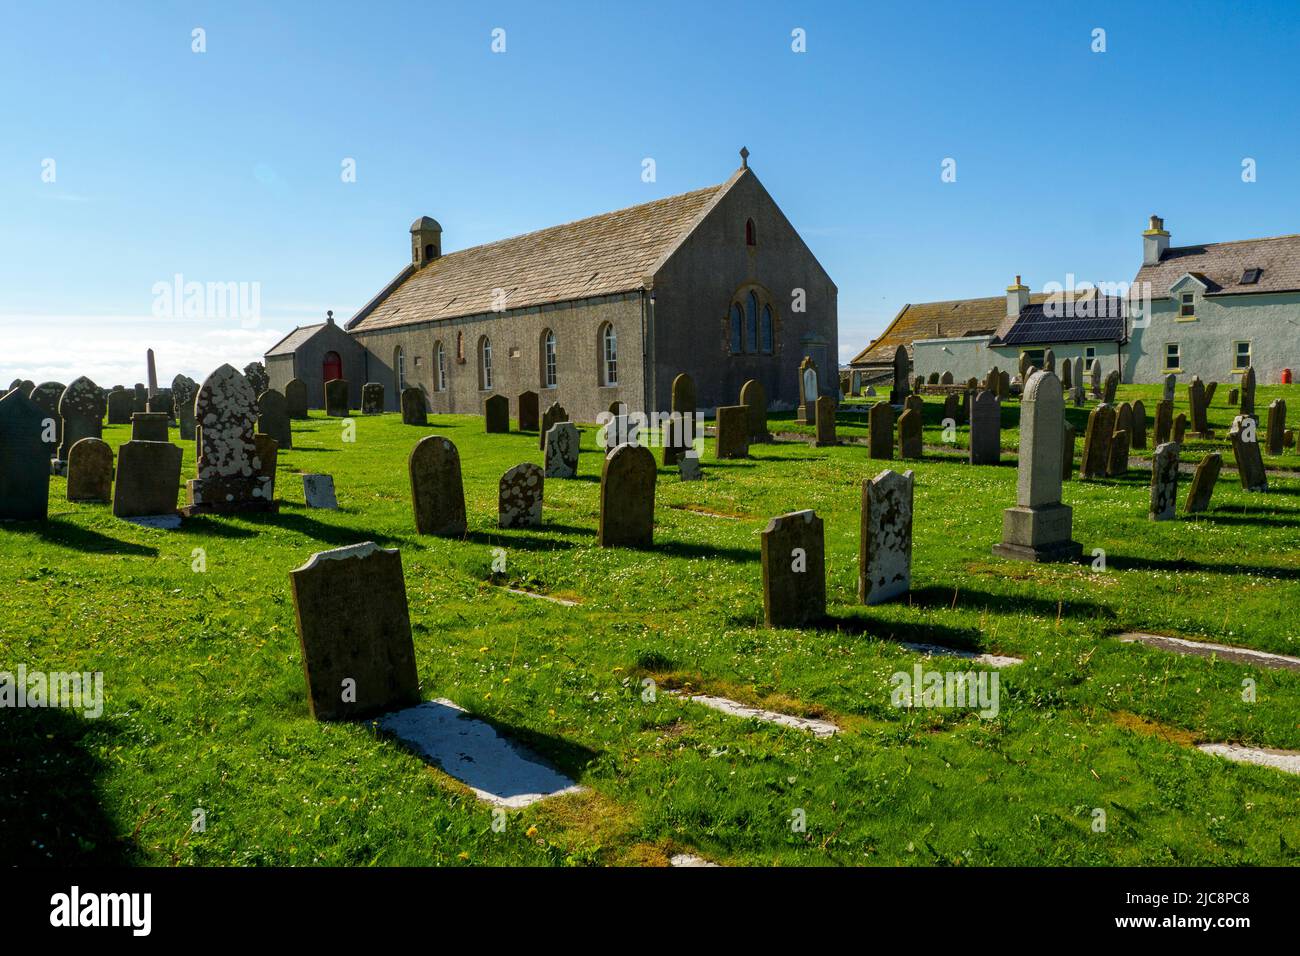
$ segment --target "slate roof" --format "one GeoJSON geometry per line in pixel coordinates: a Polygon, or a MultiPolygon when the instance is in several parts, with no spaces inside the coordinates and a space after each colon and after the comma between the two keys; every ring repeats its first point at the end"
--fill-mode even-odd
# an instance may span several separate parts
{"type": "Polygon", "coordinates": [[[366,305],[347,325],[348,331],[368,331],[433,320],[493,312],[494,289],[505,290],[505,308],[512,309],[634,291],[644,287],[661,262],[746,169],[741,168],[725,183],[491,243],[445,254],[422,268],[400,273],[391,292],[366,305]]]}
{"type": "Polygon", "coordinates": [[[1153,297],[1168,297],[1170,287],[1186,274],[1191,273],[1204,281],[1209,295],[1251,294],[1300,290],[1300,234],[1275,237],[1167,248],[1158,264],[1141,266],[1133,283],[1150,282],[1153,297]],[[1243,285],[1240,281],[1246,269],[1257,268],[1263,270],[1258,282],[1243,285]]]}
{"type": "MultiPolygon", "coordinates": [[[[949,338],[994,334],[1006,318],[1006,295],[989,297],[904,305],[883,333],[850,361],[850,365],[883,364],[892,363],[897,347],[904,344],[911,353],[912,342],[918,339],[949,338]]],[[[1030,304],[1044,302],[1047,297],[1047,293],[1031,293],[1030,304]]]]}
{"type": "Polygon", "coordinates": [[[265,353],[266,357],[292,354],[324,327],[327,323],[319,323],[313,325],[297,327],[265,353]]]}

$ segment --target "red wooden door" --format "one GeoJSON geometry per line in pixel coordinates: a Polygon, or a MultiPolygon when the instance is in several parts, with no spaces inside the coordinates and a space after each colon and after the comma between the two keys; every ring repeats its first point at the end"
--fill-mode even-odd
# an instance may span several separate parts
{"type": "Polygon", "coordinates": [[[325,354],[323,365],[323,381],[327,383],[333,380],[343,378],[341,357],[337,352],[331,351],[325,354]]]}

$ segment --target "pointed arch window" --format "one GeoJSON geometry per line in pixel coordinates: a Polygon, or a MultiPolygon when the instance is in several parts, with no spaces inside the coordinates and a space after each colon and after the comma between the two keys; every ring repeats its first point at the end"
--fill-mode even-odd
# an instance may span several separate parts
{"type": "Polygon", "coordinates": [[[733,303],[730,313],[730,349],[733,354],[737,354],[743,351],[743,318],[741,306],[737,303],[733,303]]]}
{"type": "Polygon", "coordinates": [[[760,347],[762,352],[770,355],[773,351],[774,332],[773,327],[773,313],[770,305],[764,305],[762,312],[760,330],[760,347]]]}
{"type": "Polygon", "coordinates": [[[555,333],[549,329],[545,329],[542,336],[542,388],[557,388],[557,354],[555,333]]]}
{"type": "Polygon", "coordinates": [[[490,339],[486,336],[482,336],[479,341],[478,351],[479,355],[479,389],[485,391],[492,389],[493,385],[492,351],[490,339]]]}
{"type": "Polygon", "coordinates": [[[401,346],[395,347],[394,358],[394,370],[396,382],[396,387],[399,394],[403,390],[407,387],[405,371],[405,359],[404,350],[401,346]]]}
{"type": "Polygon", "coordinates": [[[755,292],[750,291],[746,297],[745,312],[745,324],[746,330],[745,351],[750,353],[758,351],[758,298],[755,292]]]}
{"type": "Polygon", "coordinates": [[[600,335],[602,378],[601,385],[608,387],[618,385],[617,342],[616,333],[611,323],[605,323],[602,327],[600,335]]]}
{"type": "Polygon", "coordinates": [[[750,247],[756,246],[756,227],[752,218],[747,220],[745,231],[746,245],[750,247]]]}
{"type": "Polygon", "coordinates": [[[446,387],[446,364],[444,344],[439,341],[435,343],[434,353],[435,357],[435,380],[434,385],[435,391],[443,391],[446,387]]]}

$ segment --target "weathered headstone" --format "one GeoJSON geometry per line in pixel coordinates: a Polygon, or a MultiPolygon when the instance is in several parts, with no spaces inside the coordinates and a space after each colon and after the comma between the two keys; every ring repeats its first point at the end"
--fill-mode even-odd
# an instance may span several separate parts
{"type": "Polygon", "coordinates": [[[538,431],[540,421],[539,400],[538,392],[526,391],[519,394],[517,399],[518,409],[518,426],[520,431],[538,431]]]}
{"type": "Polygon", "coordinates": [[[1204,384],[1198,376],[1194,376],[1188,387],[1188,395],[1191,414],[1192,437],[1199,438],[1209,438],[1211,433],[1208,426],[1204,384]]]}
{"type": "Polygon", "coordinates": [[[350,383],[344,379],[335,379],[325,383],[324,387],[326,412],[327,416],[347,418],[349,414],[349,397],[350,383]]]}
{"type": "Polygon", "coordinates": [[[146,412],[148,409],[148,393],[147,386],[142,383],[136,383],[134,387],[133,402],[132,412],[146,412]]]}
{"type": "Polygon", "coordinates": [[[1117,369],[1112,371],[1105,377],[1105,384],[1102,401],[1107,404],[1114,404],[1116,397],[1117,388],[1120,382],[1120,373],[1117,369]]]}
{"type": "Polygon", "coordinates": [[[814,404],[820,392],[819,374],[816,364],[809,356],[805,356],[799,366],[799,388],[800,400],[797,411],[796,421],[801,424],[812,423],[815,412],[814,404]]]}
{"type": "Polygon", "coordinates": [[[19,389],[13,389],[0,398],[0,521],[45,521],[48,516],[48,503],[53,443],[45,440],[52,436],[52,427],[48,422],[49,416],[19,389]]]}
{"type": "Polygon", "coordinates": [[[1064,425],[1064,406],[1061,385],[1053,372],[1041,371],[1030,378],[1022,397],[1016,507],[1004,510],[1003,540],[993,546],[993,553],[1008,558],[1040,562],[1072,561],[1080,559],[1083,547],[1072,539],[1072,509],[1061,502],[1064,425]]]}
{"type": "Polygon", "coordinates": [[[1170,373],[1163,378],[1163,385],[1162,400],[1171,402],[1175,401],[1177,378],[1176,374],[1170,373]]]}
{"type": "Polygon", "coordinates": [[[816,432],[813,447],[823,447],[837,445],[835,411],[836,406],[834,400],[827,396],[820,396],[815,403],[816,432]]]}
{"type": "Polygon", "coordinates": [[[1217,390],[1218,383],[1216,381],[1212,381],[1205,384],[1205,404],[1207,408],[1212,406],[1213,399],[1217,390]]]}
{"type": "Polygon", "coordinates": [[[362,386],[362,415],[378,415],[384,413],[385,393],[384,387],[381,383],[369,382],[362,386]]]}
{"type": "Polygon", "coordinates": [[[87,438],[80,441],[70,450],[67,471],[67,497],[68,501],[111,503],[114,472],[114,457],[111,447],[101,439],[87,438]]]}
{"type": "Polygon", "coordinates": [[[1108,478],[1122,477],[1128,473],[1130,444],[1129,432],[1125,430],[1117,430],[1112,435],[1106,472],[1108,478]]]}
{"type": "Polygon", "coordinates": [[[1176,516],[1177,488],[1179,471],[1179,445],[1169,442],[1159,446],[1154,450],[1150,491],[1149,518],[1154,521],[1174,520],[1176,516]]]}
{"type": "Polygon", "coordinates": [[[419,440],[409,457],[408,464],[416,529],[418,534],[457,537],[463,536],[468,528],[459,454],[455,444],[441,436],[432,435],[419,440]]]}
{"type": "Polygon", "coordinates": [[[273,389],[263,392],[258,399],[257,431],[274,439],[279,449],[289,449],[293,448],[291,422],[286,397],[278,391],[273,389]]]}
{"type": "Polygon", "coordinates": [[[1043,370],[1050,371],[1056,373],[1056,357],[1053,349],[1047,348],[1044,355],[1044,363],[1043,370]]]}
{"type": "Polygon", "coordinates": [[[879,401],[870,408],[868,415],[869,427],[869,458],[879,460],[892,460],[894,456],[894,413],[891,405],[883,401],[879,401]]]}
{"type": "Polygon", "coordinates": [[[187,504],[181,511],[187,516],[210,512],[223,513],[242,511],[277,511],[272,491],[273,481],[261,473],[262,463],[258,454],[254,428],[257,416],[257,402],[248,379],[232,366],[224,364],[205,380],[195,400],[198,446],[197,477],[186,483],[187,504]]]}
{"type": "Polygon", "coordinates": [[[1124,402],[1118,405],[1116,411],[1116,418],[1114,427],[1114,431],[1126,431],[1131,437],[1133,424],[1133,414],[1131,404],[1124,402]]]}
{"type": "Polygon", "coordinates": [[[334,481],[332,475],[303,473],[302,477],[305,503],[308,508],[314,509],[337,510],[338,506],[334,481]]]}
{"type": "Polygon", "coordinates": [[[1184,413],[1180,413],[1174,418],[1172,440],[1180,445],[1184,444],[1188,421],[1184,413]]]}
{"type": "Polygon", "coordinates": [[[560,421],[550,427],[546,435],[545,468],[545,478],[571,479],[576,477],[580,450],[580,435],[576,426],[567,421],[560,421]]]}
{"type": "Polygon", "coordinates": [[[170,424],[175,421],[175,413],[173,393],[171,389],[163,388],[157,388],[148,400],[148,413],[162,413],[170,424]]]}
{"type": "Polygon", "coordinates": [[[120,518],[150,518],[176,516],[177,502],[183,453],[181,448],[169,442],[132,441],[121,444],[119,448],[113,495],[113,514],[120,518]]]}
{"type": "Polygon", "coordinates": [[[969,462],[973,465],[995,465],[1000,462],[1001,406],[996,395],[992,391],[984,390],[977,394],[971,406],[969,462]]]}
{"type": "Polygon", "coordinates": [[[279,446],[275,439],[269,435],[257,432],[254,436],[258,468],[256,473],[259,478],[266,479],[263,483],[263,492],[268,500],[275,501],[275,482],[278,471],[278,454],[279,446]]]}
{"type": "Polygon", "coordinates": [[[421,426],[427,425],[427,403],[423,392],[420,388],[412,386],[402,390],[400,394],[400,401],[403,424],[421,426]]]}
{"type": "Polygon", "coordinates": [[[1141,399],[1137,399],[1132,404],[1130,436],[1131,447],[1137,449],[1147,449],[1147,417],[1144,403],[1141,399]]]}
{"type": "Polygon", "coordinates": [[[503,395],[493,395],[484,402],[484,418],[485,432],[491,434],[509,433],[510,420],[509,415],[509,402],[507,397],[503,395]]]}
{"type": "MultiPolygon", "coordinates": [[[[64,391],[59,401],[58,411],[62,421],[61,441],[58,447],[58,459],[65,462],[73,444],[85,437],[102,438],[102,424],[105,412],[106,399],[104,393],[89,379],[83,376],[76,379],[64,391]]],[[[47,453],[45,459],[53,457],[47,453]]]]}
{"type": "Polygon", "coordinates": [[[131,440],[136,441],[165,442],[169,440],[168,427],[169,416],[165,413],[159,412],[137,412],[132,415],[132,427],[131,440]]]}
{"type": "Polygon", "coordinates": [[[1228,395],[1228,405],[1231,407],[1237,407],[1239,403],[1239,388],[1230,388],[1228,395]]]}
{"type": "Polygon", "coordinates": [[[108,393],[107,400],[108,425],[115,425],[130,424],[133,412],[134,398],[133,393],[124,389],[118,389],[108,393]]]}
{"type": "Polygon", "coordinates": [[[1008,399],[1011,395],[1010,372],[1002,371],[999,376],[998,389],[998,395],[999,399],[1004,401],[1008,399]]]}
{"type": "Polygon", "coordinates": [[[42,412],[45,420],[53,429],[53,443],[48,448],[48,458],[55,458],[61,441],[62,420],[58,410],[59,402],[66,387],[62,383],[50,381],[35,386],[27,396],[42,412]]]}
{"type": "Polygon", "coordinates": [[[1258,429],[1255,419],[1243,413],[1234,418],[1229,435],[1231,441],[1239,477],[1243,490],[1254,492],[1268,490],[1268,482],[1258,438],[1258,429]]]}
{"type": "Polygon", "coordinates": [[[1267,450],[1270,455],[1279,455],[1284,453],[1285,447],[1285,441],[1287,405],[1284,399],[1276,399],[1270,403],[1268,410],[1267,431],[1267,450]]]}
{"type": "Polygon", "coordinates": [[[1108,468],[1116,415],[1115,409],[1110,405],[1103,403],[1096,406],[1090,414],[1086,428],[1079,477],[1085,480],[1100,478],[1105,476],[1108,468]]]}
{"type": "Polygon", "coordinates": [[[308,562],[290,573],[298,633],[311,713],[318,720],[337,720],[363,717],[418,704],[419,686],[400,552],[379,548],[373,541],[314,554],[308,562]]]}
{"type": "Polygon", "coordinates": [[[899,453],[900,458],[908,460],[920,459],[923,455],[923,431],[921,413],[914,408],[908,408],[899,416],[898,423],[899,453]]]}
{"type": "Polygon", "coordinates": [[[1064,430],[1062,452],[1062,481],[1072,480],[1074,472],[1074,462],[1077,437],[1077,430],[1070,422],[1064,422],[1064,430]]]}
{"type": "Polygon", "coordinates": [[[1243,374],[1240,383],[1240,401],[1239,414],[1248,416],[1255,417],[1256,376],[1253,366],[1249,366],[1243,374]]]}
{"type": "Polygon", "coordinates": [[[539,443],[539,449],[545,451],[548,433],[555,424],[569,421],[568,413],[559,403],[552,403],[543,414],[540,426],[539,443]]]}
{"type": "Polygon", "coordinates": [[[1102,397],[1101,384],[1101,364],[1099,359],[1094,359],[1090,371],[1090,382],[1092,397],[1099,400],[1102,397]]]}
{"type": "Polygon", "coordinates": [[[949,393],[944,399],[943,418],[945,422],[951,421],[954,426],[961,422],[961,403],[956,393],[949,393]]]}
{"type": "Polygon", "coordinates": [[[1061,373],[1060,377],[1064,391],[1071,390],[1074,386],[1073,361],[1069,358],[1065,358],[1061,364],[1061,373]]]}
{"type": "Polygon", "coordinates": [[[1080,407],[1084,406],[1086,401],[1084,388],[1080,385],[1075,385],[1071,390],[1071,402],[1076,407],[1080,407]]]}
{"type": "Polygon", "coordinates": [[[1196,467],[1184,507],[1184,512],[1188,514],[1203,512],[1208,509],[1222,466],[1222,455],[1218,453],[1211,453],[1206,455],[1196,467]]]}
{"type": "Polygon", "coordinates": [[[889,399],[890,405],[901,405],[909,394],[908,373],[910,369],[910,360],[905,346],[899,345],[895,351],[893,362],[893,384],[889,399]]]}
{"type": "Polygon", "coordinates": [[[498,508],[498,523],[500,528],[527,527],[539,527],[542,523],[544,479],[543,469],[535,463],[522,463],[507,470],[499,481],[498,508]]]}
{"type": "Polygon", "coordinates": [[[306,383],[300,379],[295,378],[286,383],[284,393],[289,416],[293,419],[305,419],[309,417],[309,399],[306,383]]]}
{"type": "Polygon", "coordinates": [[[245,366],[243,374],[255,395],[259,395],[270,388],[270,378],[265,366],[260,362],[254,361],[245,366]]]}
{"type": "Polygon", "coordinates": [[[824,539],[823,521],[811,509],[787,514],[771,519],[761,535],[761,556],[765,619],[767,626],[777,628],[793,628],[817,624],[825,618],[826,606],[824,539]]]}
{"type": "Polygon", "coordinates": [[[195,440],[197,433],[194,406],[199,387],[197,382],[185,375],[177,375],[172,381],[173,403],[177,417],[179,437],[185,441],[195,440]]]}
{"type": "Polygon", "coordinates": [[[702,469],[700,457],[692,452],[684,455],[678,460],[679,477],[681,481],[696,481],[702,479],[702,469]]]}
{"type": "Polygon", "coordinates": [[[769,442],[772,438],[768,428],[767,415],[767,400],[765,388],[759,380],[751,379],[742,384],[738,403],[749,408],[749,437],[751,443],[769,442]]]}
{"type": "Polygon", "coordinates": [[[1154,431],[1154,441],[1157,446],[1171,440],[1173,427],[1173,402],[1162,400],[1157,402],[1156,409],[1154,431]]]}
{"type": "Polygon", "coordinates": [[[625,444],[617,447],[604,458],[601,475],[598,544],[602,547],[649,547],[653,542],[655,491],[657,472],[654,455],[648,448],[625,444]]]}
{"type": "MultiPolygon", "coordinates": [[[[717,459],[733,459],[749,457],[750,410],[748,405],[722,406],[715,409],[715,449],[717,459]]],[[[816,406],[813,400],[814,415],[816,406]]]]}
{"type": "Polygon", "coordinates": [[[910,470],[901,475],[891,470],[885,470],[875,477],[862,482],[860,524],[858,598],[862,604],[875,605],[898,597],[910,591],[911,574],[914,473],[910,470]]]}

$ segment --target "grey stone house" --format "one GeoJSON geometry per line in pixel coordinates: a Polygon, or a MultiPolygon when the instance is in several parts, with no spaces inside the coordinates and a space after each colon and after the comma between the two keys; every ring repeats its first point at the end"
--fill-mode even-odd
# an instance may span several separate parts
{"type": "MultiPolygon", "coordinates": [[[[508,397],[512,416],[517,416],[519,393],[537,391],[543,408],[558,400],[575,420],[590,421],[619,400],[636,413],[670,409],[672,379],[682,371],[692,375],[701,411],[737,402],[741,385],[750,377],[762,381],[773,408],[793,408],[799,401],[798,366],[806,354],[818,364],[822,393],[836,396],[837,288],[745,161],[725,183],[505,240],[443,254],[441,225],[425,216],[410,225],[411,262],[346,324],[346,332],[328,325],[293,333],[266,356],[273,387],[283,387],[289,368],[315,373],[329,352],[360,367],[345,374],[356,390],[365,380],[385,384],[387,407],[396,410],[402,386],[422,388],[432,413],[482,414],[484,400],[496,393],[508,397]],[[338,348],[338,333],[353,342],[358,360],[338,348]]],[[[308,384],[313,401],[321,401],[314,381],[308,384]]]]}
{"type": "Polygon", "coordinates": [[[1125,381],[1154,382],[1168,373],[1230,383],[1253,364],[1259,383],[1279,383],[1284,369],[1300,375],[1300,235],[1173,247],[1162,219],[1153,215],[1143,236],[1144,260],[1133,281],[1134,292],[1149,294],[1149,303],[1143,308],[1131,308],[1130,355],[1125,381]]]}
{"type": "Polygon", "coordinates": [[[362,348],[352,337],[335,324],[331,311],[325,323],[296,328],[267,352],[264,363],[273,389],[283,392],[287,383],[295,377],[306,383],[310,407],[324,408],[324,382],[336,378],[343,378],[349,382],[350,404],[359,408],[366,371],[366,357],[362,348]]]}

